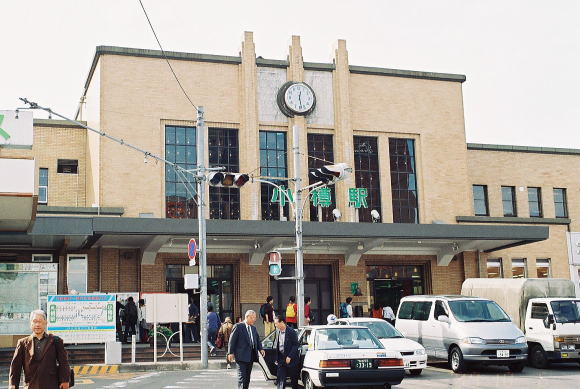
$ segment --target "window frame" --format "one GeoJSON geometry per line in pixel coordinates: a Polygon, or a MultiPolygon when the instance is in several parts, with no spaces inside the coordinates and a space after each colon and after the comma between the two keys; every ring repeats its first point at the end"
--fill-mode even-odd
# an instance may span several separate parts
{"type": "Polygon", "coordinates": [[[78,174],[78,159],[57,159],[57,174],[78,174]],[[64,171],[68,168],[72,169],[70,170],[72,171],[64,171]]]}
{"type": "Polygon", "coordinates": [[[475,216],[490,216],[489,209],[488,189],[487,185],[477,184],[473,184],[472,187],[473,207],[475,216]],[[485,208],[485,212],[484,214],[480,213],[477,212],[477,208],[476,203],[478,201],[483,201],[485,208]],[[476,194],[475,190],[477,188],[475,187],[483,189],[483,199],[476,199],[476,194]]]}
{"type": "MultiPolygon", "coordinates": [[[[260,173],[262,177],[288,177],[288,161],[287,157],[288,153],[288,135],[287,131],[275,130],[259,130],[258,139],[259,143],[260,173]],[[269,138],[268,134],[274,134],[275,139],[276,147],[270,149],[269,138]],[[275,156],[275,164],[270,166],[268,155],[271,151],[275,156]],[[283,149],[279,148],[278,144],[280,135],[283,137],[283,149]],[[270,176],[270,170],[275,170],[277,175],[270,176]],[[283,164],[280,164],[280,159],[283,155],[283,164]],[[265,158],[261,158],[264,151],[265,158]],[[282,170],[283,175],[278,174],[282,170]],[[261,136],[265,137],[264,142],[261,136]]],[[[279,203],[271,203],[272,193],[276,188],[270,184],[260,183],[260,220],[288,220],[290,215],[290,209],[287,201],[285,206],[281,207],[279,203]],[[281,213],[280,208],[283,208],[281,213]]],[[[269,180],[278,185],[284,185],[288,190],[288,180],[281,180],[271,179],[269,180]]]]}
{"type": "Polygon", "coordinates": [[[566,188],[553,188],[554,205],[555,217],[558,218],[568,218],[569,214],[567,204],[567,192],[566,188]],[[557,202],[556,199],[556,191],[561,191],[562,198],[562,202],[557,202]],[[557,212],[558,212],[558,204],[562,204],[563,215],[559,216],[557,212]]]}
{"type": "Polygon", "coordinates": [[[552,278],[551,258],[537,258],[536,261],[536,274],[537,278],[552,278]],[[547,277],[539,277],[538,270],[541,268],[548,268],[547,277]],[[545,261],[547,262],[547,266],[538,266],[539,261],[545,261]]]}
{"type": "Polygon", "coordinates": [[[420,224],[418,184],[418,177],[416,159],[416,148],[414,139],[393,137],[389,139],[389,161],[391,185],[393,223],[405,223],[420,224]],[[407,189],[401,184],[401,181],[406,182],[407,189]],[[401,168],[400,161],[406,167],[401,168]]]}
{"type": "Polygon", "coordinates": [[[47,205],[48,203],[48,189],[49,169],[47,168],[39,168],[39,174],[38,195],[38,204],[47,205]],[[40,173],[44,171],[46,172],[46,181],[45,185],[42,185],[41,180],[42,177],[40,173]],[[41,188],[43,188],[45,193],[45,197],[42,201],[40,194],[41,188]]]}
{"type": "Polygon", "coordinates": [[[549,311],[548,307],[546,303],[534,302],[536,303],[532,303],[530,313],[530,319],[543,320],[548,317],[549,311]],[[535,312],[534,308],[539,309],[537,308],[542,308],[542,305],[545,309],[545,315],[541,317],[534,317],[535,312]]]}
{"type": "MultiPolygon", "coordinates": [[[[334,134],[312,133],[308,133],[307,136],[308,160],[308,171],[312,170],[334,163],[334,134]],[[317,145],[322,148],[318,150],[317,145]]],[[[311,200],[309,205],[310,209],[310,221],[318,222],[320,217],[322,222],[334,222],[335,219],[332,213],[333,209],[338,208],[336,201],[336,193],[334,185],[330,185],[329,188],[331,193],[332,205],[328,207],[317,207],[313,206],[311,200]],[[321,209],[321,215],[318,214],[321,209]]],[[[316,180],[309,176],[309,185],[316,183],[316,180]]]]}
{"type": "Polygon", "coordinates": [[[67,287],[67,291],[70,293],[71,290],[69,286],[70,280],[70,273],[77,274],[82,274],[82,271],[73,270],[71,273],[70,266],[70,262],[71,258],[82,258],[85,260],[86,268],[84,272],[84,276],[85,291],[80,291],[75,289],[79,294],[84,293],[88,293],[88,265],[89,267],[88,260],[88,254],[67,254],[67,281],[66,283],[67,287]]]}
{"type": "MultiPolygon", "coordinates": [[[[240,168],[239,147],[239,129],[229,128],[212,127],[208,129],[208,153],[209,167],[225,167],[225,172],[239,172],[240,168]],[[227,154],[226,158],[222,159],[223,154],[227,154]],[[231,154],[234,149],[235,153],[231,154]]],[[[240,188],[234,187],[210,187],[208,192],[209,200],[209,219],[234,220],[241,220],[241,209],[240,188]]]]}
{"type": "Polygon", "coordinates": [[[527,262],[527,258],[512,258],[511,271],[512,269],[512,278],[527,278],[528,276],[527,262]],[[523,268],[523,275],[520,277],[516,277],[514,273],[515,268],[516,269],[521,269],[519,268],[523,268]],[[514,262],[518,262],[518,266],[514,266],[514,262]]]}
{"type": "Polygon", "coordinates": [[[486,264],[487,278],[504,278],[503,263],[503,259],[501,258],[489,258],[486,260],[486,264]],[[498,277],[489,277],[490,272],[489,271],[490,268],[498,268],[499,272],[498,277]],[[497,266],[490,266],[491,263],[496,263],[499,265],[497,266]]]}
{"type": "Polygon", "coordinates": [[[356,188],[367,188],[367,200],[368,208],[358,208],[358,218],[357,222],[373,222],[371,211],[376,210],[382,216],[382,205],[380,175],[379,142],[378,137],[374,136],[353,135],[354,172],[356,188]],[[360,147],[369,141],[367,150],[360,147]],[[362,182],[368,181],[368,186],[362,182]],[[377,166],[375,169],[372,165],[377,166]]]}
{"type": "Polygon", "coordinates": [[[515,186],[501,186],[502,206],[503,216],[506,217],[517,217],[517,202],[516,195],[515,186]],[[506,202],[510,202],[509,203],[512,208],[512,212],[511,214],[506,212],[506,202]],[[504,190],[509,190],[509,193],[511,197],[511,199],[505,199],[504,196],[504,190]]]}
{"type": "Polygon", "coordinates": [[[528,198],[529,216],[531,217],[535,217],[542,218],[543,216],[542,198],[541,187],[528,187],[527,190],[528,194],[528,198]],[[537,203],[538,208],[538,212],[537,216],[536,214],[532,215],[531,206],[531,204],[534,204],[537,203]],[[530,189],[531,189],[535,190],[536,194],[536,199],[532,200],[530,197],[530,189]]]}

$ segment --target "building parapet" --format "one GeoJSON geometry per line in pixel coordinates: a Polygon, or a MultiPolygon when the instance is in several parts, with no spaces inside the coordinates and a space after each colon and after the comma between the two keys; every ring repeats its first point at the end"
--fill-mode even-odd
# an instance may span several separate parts
{"type": "Polygon", "coordinates": [[[467,143],[467,149],[470,150],[489,151],[512,152],[532,153],[547,154],[572,155],[580,156],[580,149],[566,148],[543,147],[527,146],[505,145],[491,144],[467,143]]]}
{"type": "Polygon", "coordinates": [[[522,217],[500,217],[478,216],[457,216],[455,220],[459,223],[494,223],[517,224],[532,224],[567,225],[571,223],[571,219],[567,218],[548,218],[530,217],[526,218],[522,217]]]}

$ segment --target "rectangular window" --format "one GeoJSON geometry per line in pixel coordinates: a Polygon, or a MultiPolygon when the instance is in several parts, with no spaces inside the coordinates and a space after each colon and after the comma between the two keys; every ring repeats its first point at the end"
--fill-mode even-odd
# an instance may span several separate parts
{"type": "Polygon", "coordinates": [[[375,210],[381,215],[381,206],[380,185],[378,156],[379,155],[377,137],[354,136],[354,152],[355,174],[355,180],[356,188],[365,188],[367,191],[366,204],[369,206],[365,209],[362,205],[358,210],[359,222],[372,222],[371,211],[375,210]]]}
{"type": "Polygon", "coordinates": [[[550,259],[536,259],[537,278],[550,278],[551,276],[551,263],[550,259]]]}
{"type": "Polygon", "coordinates": [[[566,188],[554,188],[553,190],[555,209],[555,218],[567,218],[568,216],[566,188]]]}
{"type": "Polygon", "coordinates": [[[501,189],[502,195],[503,213],[505,217],[517,217],[517,208],[516,201],[515,186],[502,186],[501,189]]]}
{"type": "MultiPolygon", "coordinates": [[[[321,167],[325,165],[329,165],[334,163],[333,147],[333,136],[329,134],[307,134],[308,152],[308,169],[313,170],[321,167]]],[[[333,209],[337,207],[336,204],[335,189],[334,185],[329,187],[331,193],[332,205],[328,207],[324,207],[320,206],[316,207],[310,203],[310,221],[316,221],[331,222],[335,220],[332,214],[333,209]]],[[[314,184],[315,180],[309,177],[309,184],[314,184]]]]}
{"type": "Polygon", "coordinates": [[[542,207],[541,192],[541,187],[528,187],[528,193],[529,211],[530,217],[543,217],[542,207]]]}
{"type": "Polygon", "coordinates": [[[46,168],[40,168],[39,171],[39,178],[38,199],[38,203],[41,204],[47,204],[48,196],[48,169],[46,168]]]}
{"type": "Polygon", "coordinates": [[[393,223],[419,223],[417,179],[415,157],[414,140],[410,139],[405,139],[389,138],[389,145],[392,197],[393,211],[393,223]]]}
{"type": "Polygon", "coordinates": [[[67,260],[67,285],[69,294],[73,291],[80,293],[87,293],[87,285],[88,263],[87,255],[68,255],[67,260]]]}
{"type": "Polygon", "coordinates": [[[512,259],[512,278],[526,278],[527,276],[526,259],[520,258],[522,259],[512,259]]]}
{"type": "Polygon", "coordinates": [[[501,257],[496,259],[488,259],[487,262],[487,270],[488,278],[503,278],[503,272],[502,261],[501,257]]]}
{"type": "MultiPolygon", "coordinates": [[[[234,129],[209,128],[208,133],[209,163],[209,167],[225,167],[225,172],[239,172],[239,154],[238,131],[234,129]]],[[[240,188],[216,187],[209,187],[210,219],[240,219],[240,188]]]]}
{"type": "MultiPolygon", "coordinates": [[[[196,189],[191,176],[182,173],[176,170],[170,165],[166,163],[165,168],[165,182],[166,218],[197,218],[197,206],[194,199],[196,189]]],[[[197,166],[196,143],[196,127],[169,126],[165,126],[165,159],[176,164],[183,169],[193,169],[197,166]]]]}
{"type": "Polygon", "coordinates": [[[77,174],[78,172],[78,160],[66,159],[58,159],[57,164],[57,173],[72,174],[77,174]]]}
{"type": "Polygon", "coordinates": [[[531,312],[531,319],[539,319],[543,320],[548,317],[549,311],[547,305],[543,303],[532,303],[531,312]]]}
{"type": "MultiPolygon", "coordinates": [[[[260,131],[259,135],[260,153],[260,175],[271,181],[288,189],[288,181],[285,179],[288,175],[286,153],[287,155],[286,132],[260,131]]],[[[287,220],[289,216],[289,206],[286,199],[284,207],[281,207],[280,202],[271,202],[275,187],[271,185],[261,183],[261,200],[262,220],[282,220],[281,216],[284,216],[287,220]],[[283,208],[282,213],[279,209],[283,208]]],[[[278,193],[278,201],[282,195],[278,193]]]]}
{"type": "Polygon", "coordinates": [[[489,216],[488,206],[488,202],[487,185],[473,185],[473,190],[474,212],[475,216],[489,216]]]}

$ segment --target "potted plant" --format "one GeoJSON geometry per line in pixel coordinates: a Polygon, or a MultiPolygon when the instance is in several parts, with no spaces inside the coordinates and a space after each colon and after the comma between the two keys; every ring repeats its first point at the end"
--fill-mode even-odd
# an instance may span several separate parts
{"type": "MultiPolygon", "coordinates": [[[[173,331],[167,327],[159,325],[157,327],[157,341],[158,347],[165,347],[170,338],[173,334],[173,331]]],[[[149,340],[150,346],[153,346],[154,342],[154,332],[153,327],[149,332],[149,340]]]]}

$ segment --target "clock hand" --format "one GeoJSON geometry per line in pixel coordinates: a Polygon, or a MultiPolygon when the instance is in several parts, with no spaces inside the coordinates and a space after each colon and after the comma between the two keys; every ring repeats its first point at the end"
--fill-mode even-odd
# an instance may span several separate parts
{"type": "Polygon", "coordinates": [[[299,93],[299,101],[300,105],[302,105],[301,98],[301,90],[299,93]]]}

